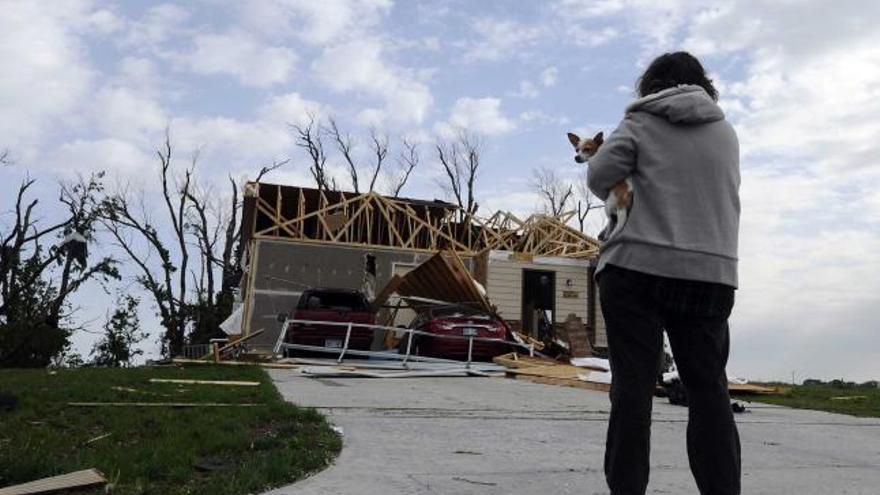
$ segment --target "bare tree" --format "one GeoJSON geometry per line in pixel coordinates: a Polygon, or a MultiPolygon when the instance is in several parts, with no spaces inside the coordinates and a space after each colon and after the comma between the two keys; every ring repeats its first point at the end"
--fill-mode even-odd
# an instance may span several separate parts
{"type": "MultiPolygon", "coordinates": [[[[341,132],[336,120],[330,117],[325,132],[333,141],[338,151],[342,156],[348,168],[351,183],[355,193],[360,193],[360,179],[361,171],[356,154],[356,142],[350,134],[341,132]]],[[[377,180],[388,156],[390,142],[388,136],[381,133],[372,127],[369,132],[370,161],[369,187],[368,192],[374,192],[377,180]]]]}
{"type": "Polygon", "coordinates": [[[372,193],[375,189],[376,181],[388,155],[389,149],[389,139],[387,135],[379,133],[375,128],[370,128],[371,151],[373,156],[372,169],[369,190],[372,193]]]}
{"type": "Polygon", "coordinates": [[[309,170],[313,177],[319,190],[337,190],[337,184],[335,178],[329,175],[326,168],[327,156],[324,149],[322,130],[314,115],[310,114],[308,120],[305,124],[289,124],[295,133],[295,141],[297,146],[306,150],[311,160],[309,170]]]}
{"type": "Polygon", "coordinates": [[[464,211],[467,216],[471,216],[476,213],[478,206],[475,197],[475,183],[479,169],[482,150],[482,142],[479,136],[460,128],[454,138],[449,140],[439,140],[435,146],[438,161],[442,166],[446,180],[442,184],[447,190],[456,202],[464,211]]]}
{"type": "Polygon", "coordinates": [[[389,181],[391,185],[391,193],[393,197],[399,197],[401,191],[408,181],[413,170],[419,164],[420,156],[417,144],[404,137],[401,139],[402,149],[396,158],[397,167],[398,169],[396,173],[392,174],[389,181]]]}
{"type": "Polygon", "coordinates": [[[9,165],[12,163],[9,150],[7,149],[3,149],[0,153],[0,166],[9,165]]]}
{"type": "Polygon", "coordinates": [[[573,186],[567,183],[558,176],[554,170],[547,168],[533,169],[533,176],[532,185],[535,191],[540,194],[544,202],[544,209],[553,216],[557,217],[566,211],[566,207],[573,194],[573,186]]]}
{"type": "Polygon", "coordinates": [[[116,241],[117,246],[122,249],[137,267],[140,272],[136,279],[140,286],[149,293],[155,303],[164,329],[163,345],[167,354],[174,355],[182,350],[188,320],[187,295],[187,270],[189,259],[187,212],[192,205],[191,194],[193,171],[197,158],[195,154],[190,165],[184,172],[181,180],[176,180],[172,171],[172,148],[170,134],[166,129],[165,143],[157,152],[159,163],[159,177],[167,222],[171,228],[172,235],[169,240],[163,233],[162,224],[154,220],[140,193],[140,197],[127,188],[121,189],[109,197],[103,216],[103,224],[116,241]],[[138,245],[146,246],[146,252],[138,251],[138,245]],[[176,257],[170,248],[173,244],[177,250],[176,257]]]}
{"type": "Polygon", "coordinates": [[[590,191],[587,185],[587,173],[585,169],[578,179],[576,189],[577,195],[576,199],[577,203],[577,217],[580,231],[585,233],[585,221],[590,211],[603,208],[604,204],[590,191]]]}

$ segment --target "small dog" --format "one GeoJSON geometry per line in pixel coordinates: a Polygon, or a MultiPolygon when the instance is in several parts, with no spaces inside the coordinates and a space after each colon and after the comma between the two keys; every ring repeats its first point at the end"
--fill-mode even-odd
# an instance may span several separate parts
{"type": "MultiPolygon", "coordinates": [[[[605,203],[605,212],[609,219],[608,226],[599,234],[599,239],[603,241],[607,240],[618,233],[626,222],[628,214],[632,206],[633,198],[633,188],[631,178],[626,178],[611,189],[605,203]]],[[[581,138],[572,132],[567,134],[570,143],[574,146],[576,153],[574,160],[578,163],[584,163],[597,153],[604,140],[603,132],[599,132],[592,138],[581,138]]]]}

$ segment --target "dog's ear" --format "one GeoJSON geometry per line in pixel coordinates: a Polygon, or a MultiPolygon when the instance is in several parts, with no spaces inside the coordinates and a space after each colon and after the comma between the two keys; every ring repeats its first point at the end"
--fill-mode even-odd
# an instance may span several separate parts
{"type": "Polygon", "coordinates": [[[580,142],[580,138],[575,134],[570,132],[566,134],[571,144],[576,148],[580,142]]]}
{"type": "Polygon", "coordinates": [[[598,144],[602,144],[604,141],[604,135],[602,131],[600,131],[594,136],[593,140],[598,146],[598,144]]]}

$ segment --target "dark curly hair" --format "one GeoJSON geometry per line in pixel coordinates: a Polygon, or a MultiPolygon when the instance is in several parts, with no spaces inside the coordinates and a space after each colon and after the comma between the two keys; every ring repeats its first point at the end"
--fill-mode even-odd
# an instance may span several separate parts
{"type": "Polygon", "coordinates": [[[681,84],[689,84],[701,86],[716,102],[718,98],[718,93],[711,81],[707,76],[704,68],[697,58],[685,51],[666,53],[654,59],[636,83],[636,91],[640,98],[681,84]]]}

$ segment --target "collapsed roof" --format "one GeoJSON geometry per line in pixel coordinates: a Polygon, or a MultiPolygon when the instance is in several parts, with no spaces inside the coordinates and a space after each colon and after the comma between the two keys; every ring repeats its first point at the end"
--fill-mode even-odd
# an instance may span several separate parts
{"type": "Polygon", "coordinates": [[[247,243],[254,237],[404,249],[431,252],[450,250],[463,255],[472,255],[488,250],[507,250],[531,256],[551,256],[592,258],[598,255],[598,241],[567,225],[574,212],[557,217],[537,214],[522,220],[508,212],[498,212],[484,220],[468,214],[456,205],[440,200],[430,201],[384,196],[374,192],[358,193],[249,182],[245,189],[242,222],[242,242],[247,243]]]}

